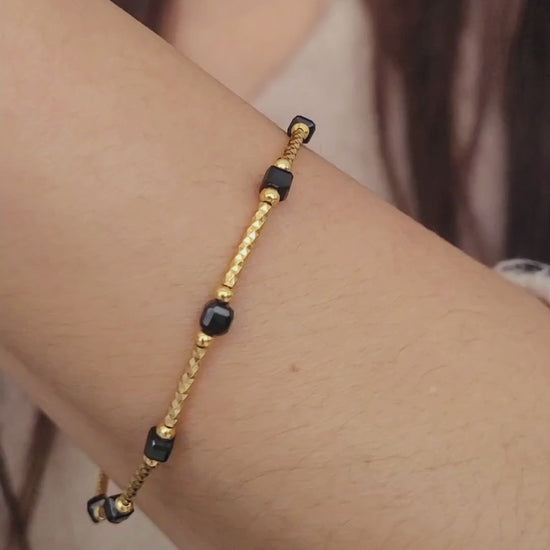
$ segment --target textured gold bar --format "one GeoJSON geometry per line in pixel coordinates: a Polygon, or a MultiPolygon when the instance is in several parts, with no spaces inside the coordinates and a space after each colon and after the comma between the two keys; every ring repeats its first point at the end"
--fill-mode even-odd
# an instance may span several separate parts
{"type": "Polygon", "coordinates": [[[189,360],[187,369],[181,377],[172,401],[163,422],[167,427],[172,428],[176,426],[184,401],[188,398],[189,391],[195,380],[196,375],[200,367],[200,363],[207,351],[207,348],[200,347],[196,344],[189,360]]]}
{"type": "Polygon", "coordinates": [[[237,282],[246,260],[252,251],[252,248],[259,236],[262,228],[267,220],[269,214],[273,207],[270,203],[261,202],[239,246],[236,254],[231,262],[228,270],[223,280],[223,285],[233,289],[237,282]]]}

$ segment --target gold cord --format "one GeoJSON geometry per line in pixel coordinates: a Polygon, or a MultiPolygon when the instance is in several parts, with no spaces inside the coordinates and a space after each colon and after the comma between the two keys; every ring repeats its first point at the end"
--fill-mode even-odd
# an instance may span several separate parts
{"type": "Polygon", "coordinates": [[[155,468],[158,463],[153,464],[153,462],[145,459],[143,461],[133,475],[129,484],[119,498],[125,506],[131,506],[133,500],[143,485],[150,474],[155,468]]]}
{"type": "Polygon", "coordinates": [[[306,125],[302,123],[298,123],[294,128],[288,143],[281,157],[289,161],[291,168],[293,163],[296,158],[297,154],[308,135],[309,134],[309,130],[306,125]]]}

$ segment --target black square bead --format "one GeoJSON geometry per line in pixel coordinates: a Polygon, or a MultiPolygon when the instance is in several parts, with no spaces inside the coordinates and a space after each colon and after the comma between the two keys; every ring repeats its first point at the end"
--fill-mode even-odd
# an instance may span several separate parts
{"type": "Polygon", "coordinates": [[[116,504],[116,500],[121,494],[105,497],[105,502],[104,506],[105,512],[105,516],[108,521],[112,523],[120,523],[125,520],[131,515],[133,514],[134,510],[127,512],[122,512],[117,509],[116,504]]]}
{"type": "Polygon", "coordinates": [[[216,299],[207,303],[203,311],[200,321],[201,329],[207,334],[211,336],[221,335],[227,333],[229,329],[234,316],[233,309],[228,304],[216,299]]]}
{"type": "Polygon", "coordinates": [[[292,128],[295,124],[299,123],[303,123],[307,125],[309,129],[309,133],[307,137],[303,142],[307,144],[310,140],[314,133],[316,129],[315,123],[311,120],[303,116],[297,115],[299,116],[294,117],[291,122],[287,130],[287,134],[290,138],[292,128]]]}
{"type": "Polygon", "coordinates": [[[87,510],[89,515],[91,519],[94,523],[100,523],[101,519],[98,514],[100,507],[104,505],[104,502],[107,495],[101,494],[95,496],[87,501],[87,510]]]}
{"type": "Polygon", "coordinates": [[[171,454],[174,445],[175,439],[164,439],[159,436],[156,430],[156,427],[152,427],[149,432],[147,438],[144,451],[144,455],[148,458],[160,462],[166,462],[171,454]]]}
{"type": "Polygon", "coordinates": [[[293,179],[293,175],[291,172],[275,166],[270,166],[264,176],[260,189],[273,188],[278,191],[281,201],[285,200],[290,190],[293,179]]]}

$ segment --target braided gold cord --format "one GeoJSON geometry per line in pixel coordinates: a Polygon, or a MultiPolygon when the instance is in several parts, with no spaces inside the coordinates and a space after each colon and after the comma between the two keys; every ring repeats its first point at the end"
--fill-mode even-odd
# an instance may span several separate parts
{"type": "MultiPolygon", "coordinates": [[[[222,286],[216,291],[216,299],[225,303],[229,302],[233,294],[232,290],[236,285],[245,263],[251,252],[272,209],[280,200],[279,192],[272,187],[263,188],[260,194],[260,203],[250,223],[224,276],[222,286]]],[[[203,359],[213,338],[203,332],[199,332],[196,338],[195,344],[185,372],[181,375],[178,385],[162,424],[156,427],[157,435],[163,439],[173,439],[175,435],[175,429],[185,401],[195,380],[203,359]]],[[[129,515],[133,510],[133,501],[148,477],[159,463],[144,456],[142,462],[134,473],[127,487],[116,500],[116,505],[119,512],[129,515]]],[[[290,137],[282,156],[274,163],[277,167],[286,170],[290,170],[300,148],[310,133],[310,129],[301,118],[292,128],[290,137]]],[[[109,479],[105,473],[101,472],[98,481],[96,495],[102,495],[106,494],[109,479]]],[[[102,506],[99,510],[99,519],[105,519],[105,510],[102,506]]]]}
{"type": "Polygon", "coordinates": [[[272,208],[272,205],[262,201],[253,217],[252,223],[248,227],[235,255],[231,262],[222,284],[227,287],[232,288],[236,285],[239,275],[243,268],[246,260],[250,254],[252,248],[259,236],[262,228],[265,223],[272,208]]]}
{"type": "Polygon", "coordinates": [[[148,463],[143,461],[133,475],[129,484],[120,497],[123,503],[127,505],[131,504],[137,494],[150,474],[155,468],[157,466],[152,466],[150,462],[148,463]]]}
{"type": "Polygon", "coordinates": [[[296,158],[297,154],[308,134],[307,134],[306,130],[299,126],[292,134],[286,147],[281,157],[289,161],[291,166],[296,158]]]}
{"type": "Polygon", "coordinates": [[[183,404],[188,396],[189,391],[195,380],[196,375],[200,367],[200,362],[206,353],[207,349],[195,345],[190,359],[189,359],[187,371],[181,376],[174,396],[164,420],[164,424],[171,428],[175,427],[182,409],[183,404]]]}

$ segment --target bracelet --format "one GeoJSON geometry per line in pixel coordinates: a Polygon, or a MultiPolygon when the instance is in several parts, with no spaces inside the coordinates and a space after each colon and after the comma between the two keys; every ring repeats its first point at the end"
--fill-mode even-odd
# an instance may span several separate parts
{"type": "Polygon", "coordinates": [[[287,131],[289,141],[282,155],[266,172],[260,187],[260,203],[231,262],[221,285],[215,293],[215,298],[207,303],[203,310],[200,320],[201,331],[198,332],[187,369],[180,378],[174,397],[162,422],[149,430],[146,441],[142,461],[125,490],[119,494],[107,496],[109,478],[104,472],[100,472],[96,493],[87,503],[88,514],[95,524],[106,519],[112,523],[120,523],[129,517],[134,511],[134,501],[139,491],[152,471],[161,463],[167,461],[174,447],[176,427],[183,405],[196,378],[201,363],[214,337],[227,333],[234,317],[233,309],[229,305],[235,285],[255,242],[273,207],[287,198],[293,180],[292,165],[302,144],[309,142],[315,130],[314,122],[302,116],[296,116],[291,122],[287,131]]]}

